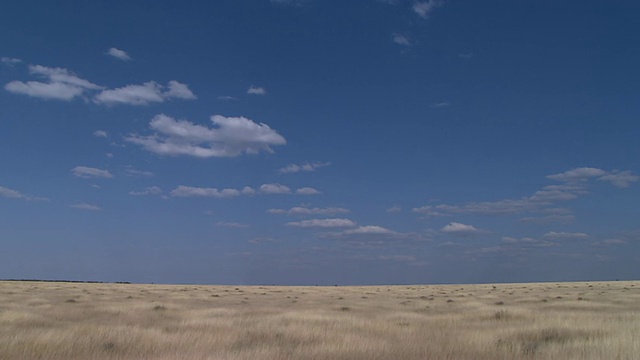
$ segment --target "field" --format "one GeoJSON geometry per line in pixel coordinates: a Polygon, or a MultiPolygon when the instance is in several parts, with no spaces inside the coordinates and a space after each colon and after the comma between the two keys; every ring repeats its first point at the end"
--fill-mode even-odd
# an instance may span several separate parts
{"type": "Polygon", "coordinates": [[[149,285],[23,282],[0,282],[0,359],[363,359],[640,359],[640,282],[539,283],[513,284],[332,287],[149,285]]]}

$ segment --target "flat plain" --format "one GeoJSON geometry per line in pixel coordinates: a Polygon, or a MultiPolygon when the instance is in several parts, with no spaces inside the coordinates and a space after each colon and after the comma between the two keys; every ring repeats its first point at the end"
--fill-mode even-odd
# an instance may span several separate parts
{"type": "Polygon", "coordinates": [[[339,286],[333,287],[297,286],[228,286],[29,282],[0,281],[0,359],[355,359],[640,359],[640,285],[639,281],[452,285],[339,286]]]}

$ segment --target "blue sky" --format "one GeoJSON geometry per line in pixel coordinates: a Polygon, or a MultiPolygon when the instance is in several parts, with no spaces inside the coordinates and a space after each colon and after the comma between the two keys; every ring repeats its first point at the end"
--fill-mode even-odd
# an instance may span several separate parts
{"type": "Polygon", "coordinates": [[[640,256],[640,145],[638,86],[640,79],[640,5],[634,1],[412,1],[229,0],[212,2],[126,1],[6,1],[0,16],[0,277],[175,283],[278,284],[362,284],[637,279],[640,256]]]}

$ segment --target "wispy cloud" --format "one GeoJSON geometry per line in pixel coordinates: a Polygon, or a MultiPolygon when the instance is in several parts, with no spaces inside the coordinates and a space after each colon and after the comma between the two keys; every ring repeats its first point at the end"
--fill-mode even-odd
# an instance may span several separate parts
{"type": "Polygon", "coordinates": [[[171,196],[176,197],[202,197],[225,198],[230,198],[240,196],[241,194],[240,190],[226,188],[228,189],[219,190],[216,188],[196,187],[184,186],[180,185],[175,189],[171,191],[171,196]]]}
{"type": "Polygon", "coordinates": [[[227,117],[216,115],[210,118],[215,127],[211,128],[195,124],[185,120],[176,120],[163,114],[159,114],[150,121],[150,128],[156,132],[152,135],[146,136],[131,135],[125,138],[126,141],[140,145],[145,149],[151,152],[162,155],[185,155],[204,158],[213,157],[234,157],[243,154],[256,154],[262,151],[272,153],[271,146],[282,145],[286,144],[286,140],[274,130],[264,123],[256,123],[249,119],[242,117],[227,117]]]}
{"type": "Polygon", "coordinates": [[[94,136],[99,137],[107,138],[108,137],[108,133],[106,131],[102,130],[96,130],[93,134],[94,136]]]}
{"type": "Polygon", "coordinates": [[[34,75],[46,78],[49,82],[31,81],[26,82],[18,81],[11,81],[5,85],[5,89],[10,92],[43,99],[48,99],[69,101],[84,94],[88,90],[97,90],[103,88],[79,77],[67,69],[59,68],[52,68],[39,65],[29,65],[29,72],[34,75]]]}
{"type": "Polygon", "coordinates": [[[164,192],[163,191],[160,187],[154,186],[150,187],[147,187],[145,190],[141,191],[133,191],[129,192],[129,195],[136,196],[157,195],[158,195],[164,192]]]}
{"type": "Polygon", "coordinates": [[[271,209],[267,210],[267,213],[274,214],[286,214],[296,216],[319,215],[333,215],[347,213],[351,212],[348,209],[339,207],[318,208],[318,207],[313,208],[305,207],[293,207],[288,210],[280,209],[271,209]]]}
{"type": "Polygon", "coordinates": [[[640,180],[640,176],[635,175],[628,171],[613,171],[612,173],[600,177],[596,180],[602,181],[606,181],[619,188],[625,188],[630,187],[631,183],[636,182],[640,180]]]}
{"type": "Polygon", "coordinates": [[[303,172],[310,172],[314,171],[319,168],[326,167],[332,164],[329,162],[314,162],[312,163],[304,163],[299,165],[297,164],[289,164],[288,166],[278,169],[278,172],[282,174],[294,173],[303,172]]]}
{"type": "Polygon", "coordinates": [[[11,67],[13,67],[17,64],[21,63],[22,61],[21,59],[8,57],[1,57],[0,59],[0,63],[1,63],[4,65],[11,67]]]}
{"type": "MultiPolygon", "coordinates": [[[[607,181],[618,187],[626,187],[640,178],[629,171],[620,171],[608,172],[601,169],[584,167],[572,169],[562,173],[547,176],[548,179],[564,182],[563,184],[545,186],[531,195],[516,199],[506,199],[494,201],[472,202],[461,205],[454,205],[442,204],[433,206],[427,205],[412,209],[413,212],[432,217],[455,214],[504,215],[510,215],[528,213],[543,213],[550,210],[560,202],[575,199],[588,193],[589,180],[607,181]]],[[[561,214],[552,214],[542,217],[523,217],[522,221],[528,222],[543,221],[570,221],[574,218],[569,214],[562,214],[566,216],[558,216],[561,214]]]]}
{"type": "Polygon", "coordinates": [[[414,12],[423,18],[428,18],[430,14],[434,9],[443,5],[444,3],[443,1],[435,0],[430,0],[428,1],[418,2],[414,3],[412,8],[414,12]]]}
{"type": "Polygon", "coordinates": [[[247,224],[235,222],[216,222],[215,225],[219,227],[233,228],[238,229],[242,228],[246,228],[251,227],[247,224]]]}
{"type": "Polygon", "coordinates": [[[131,60],[131,57],[124,51],[120,49],[111,47],[106,54],[123,61],[127,61],[131,60]]]}
{"type": "Polygon", "coordinates": [[[348,219],[336,218],[333,219],[318,219],[304,220],[296,222],[290,222],[285,225],[290,226],[306,228],[312,227],[313,228],[332,228],[355,227],[356,223],[348,219]]]}
{"type": "Polygon", "coordinates": [[[585,239],[589,238],[589,235],[585,233],[577,232],[558,232],[552,231],[543,235],[544,238],[552,239],[557,240],[562,240],[581,239],[585,239]]]}
{"type": "Polygon", "coordinates": [[[431,104],[432,109],[433,108],[444,108],[449,107],[452,105],[448,102],[438,102],[431,104]]]}
{"type": "Polygon", "coordinates": [[[108,170],[104,170],[90,167],[82,166],[77,166],[70,170],[74,176],[82,178],[113,178],[113,176],[108,170]]]}
{"type": "Polygon", "coordinates": [[[48,198],[36,197],[29,195],[24,194],[16,190],[0,186],[0,197],[8,198],[13,199],[19,199],[29,201],[48,201],[48,198]]]}
{"type": "Polygon", "coordinates": [[[393,41],[394,43],[408,47],[412,45],[412,43],[409,38],[405,35],[398,33],[394,33],[393,36],[393,41]]]}
{"type": "Polygon", "coordinates": [[[125,172],[127,176],[136,177],[151,177],[155,175],[153,172],[139,170],[129,166],[125,169],[125,172]]]}
{"type": "Polygon", "coordinates": [[[251,85],[247,91],[247,94],[254,95],[266,95],[267,93],[264,87],[258,87],[251,85]]]}
{"type": "Polygon", "coordinates": [[[389,213],[398,213],[402,211],[402,207],[398,206],[399,205],[395,205],[391,207],[386,209],[386,212],[389,213]]]}
{"type": "Polygon", "coordinates": [[[303,195],[317,195],[322,194],[321,192],[314,188],[310,187],[304,187],[296,190],[296,194],[303,195]]]}
{"type": "Polygon", "coordinates": [[[486,231],[477,228],[471,225],[464,224],[456,222],[451,222],[440,230],[441,232],[449,234],[466,235],[479,234],[486,233],[486,231]]]}
{"type": "Polygon", "coordinates": [[[355,234],[378,234],[378,235],[382,234],[384,235],[395,234],[395,232],[386,228],[380,226],[372,225],[368,225],[364,226],[358,226],[357,228],[344,231],[344,234],[350,235],[355,234]]]}
{"type": "Polygon", "coordinates": [[[99,206],[85,203],[76,203],[69,206],[72,208],[83,210],[92,211],[100,211],[101,209],[99,206]]]}
{"type": "Polygon", "coordinates": [[[174,98],[185,99],[196,99],[196,97],[186,85],[173,80],[167,84],[167,89],[163,86],[154,81],[147,82],[140,85],[128,85],[120,88],[104,90],[95,96],[94,102],[98,104],[114,105],[118,104],[137,105],[147,105],[151,103],[161,103],[166,100],[174,98]]]}
{"type": "Polygon", "coordinates": [[[267,194],[289,194],[291,193],[291,189],[287,186],[275,183],[271,184],[264,184],[260,186],[260,193],[267,194]]]}

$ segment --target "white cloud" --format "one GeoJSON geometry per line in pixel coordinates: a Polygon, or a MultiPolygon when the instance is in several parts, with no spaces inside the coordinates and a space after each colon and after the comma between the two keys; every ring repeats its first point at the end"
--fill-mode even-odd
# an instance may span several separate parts
{"type": "Polygon", "coordinates": [[[215,188],[192,187],[179,185],[176,189],[171,191],[171,196],[176,197],[202,197],[225,198],[230,198],[240,196],[241,192],[235,189],[227,189],[219,190],[215,188]]]}
{"type": "Polygon", "coordinates": [[[402,211],[402,207],[398,206],[399,205],[395,205],[391,207],[386,209],[386,212],[389,213],[398,213],[402,211]]]}
{"type": "Polygon", "coordinates": [[[13,81],[5,84],[5,89],[10,92],[38,98],[70,101],[77,96],[79,96],[83,93],[84,89],[72,85],[61,83],[46,83],[34,81],[23,82],[19,81],[13,81]]]}
{"type": "Polygon", "coordinates": [[[420,2],[416,2],[413,6],[413,11],[419,15],[420,17],[427,18],[432,11],[437,7],[439,7],[443,5],[443,1],[435,0],[427,0],[429,1],[420,2]]]}
{"type": "Polygon", "coordinates": [[[19,192],[18,191],[7,188],[0,186],[0,196],[7,198],[11,198],[20,199],[25,198],[25,195],[24,195],[19,192]]]}
{"type": "Polygon", "coordinates": [[[36,197],[24,194],[16,190],[15,190],[1,186],[0,187],[0,197],[8,198],[13,199],[19,199],[27,201],[49,201],[49,199],[40,197],[36,197]]]}
{"type": "Polygon", "coordinates": [[[547,176],[547,178],[560,181],[567,182],[573,182],[586,181],[590,178],[602,176],[608,173],[603,170],[597,168],[585,167],[576,168],[557,174],[547,176]]]}
{"type": "MultiPolygon", "coordinates": [[[[457,214],[504,215],[510,215],[537,212],[544,212],[561,201],[571,200],[588,193],[589,180],[595,178],[600,181],[607,181],[618,187],[627,187],[633,182],[640,180],[640,178],[629,171],[614,171],[610,173],[596,168],[582,167],[572,169],[562,173],[546,176],[550,179],[564,182],[564,184],[556,185],[548,185],[528,196],[517,199],[505,199],[496,201],[472,202],[461,205],[454,205],[442,204],[434,206],[428,205],[421,207],[413,208],[412,212],[423,214],[427,216],[437,216],[457,214]]],[[[543,217],[523,217],[520,221],[529,222],[570,222],[575,218],[570,214],[551,214],[543,217]]]]}
{"type": "Polygon", "coordinates": [[[168,82],[168,87],[170,89],[163,94],[165,98],[176,98],[185,99],[189,100],[197,98],[193,92],[189,89],[187,85],[174,80],[168,82]]]}
{"type": "Polygon", "coordinates": [[[632,174],[630,171],[613,171],[612,173],[600,177],[596,180],[603,181],[608,181],[613,185],[619,188],[625,188],[629,187],[631,183],[636,182],[640,179],[640,177],[632,174]]]}
{"type": "Polygon", "coordinates": [[[107,138],[108,137],[108,133],[106,131],[102,130],[96,130],[93,134],[94,136],[99,137],[107,138]]]}
{"type": "Polygon", "coordinates": [[[256,87],[252,85],[251,85],[247,91],[247,94],[256,95],[266,95],[266,90],[262,87],[256,87]]]}
{"type": "Polygon", "coordinates": [[[347,230],[343,233],[348,235],[355,234],[395,234],[395,232],[386,228],[380,226],[368,225],[366,226],[360,226],[354,229],[347,230]]]}
{"type": "Polygon", "coordinates": [[[155,175],[153,172],[147,171],[143,171],[135,169],[131,167],[127,167],[125,171],[128,176],[137,177],[151,177],[155,175]]]}
{"type": "Polygon", "coordinates": [[[317,219],[305,220],[297,222],[290,222],[285,225],[306,228],[310,227],[331,228],[352,227],[356,226],[356,223],[348,219],[344,219],[337,218],[333,219],[317,219]]]}
{"type": "Polygon", "coordinates": [[[235,228],[247,228],[250,226],[247,224],[240,223],[234,222],[216,222],[215,225],[220,227],[235,228]]]}
{"type": "Polygon", "coordinates": [[[330,162],[319,163],[321,162],[316,162],[314,163],[305,163],[300,165],[294,164],[289,164],[288,166],[278,169],[278,172],[282,174],[291,173],[304,172],[308,172],[315,171],[315,169],[331,165],[330,162]]]}
{"type": "Polygon", "coordinates": [[[439,103],[435,103],[431,104],[431,107],[434,108],[442,108],[449,107],[452,105],[448,102],[437,102],[439,103]]]}
{"type": "Polygon", "coordinates": [[[252,195],[256,194],[256,190],[248,186],[245,186],[241,191],[242,194],[245,195],[252,195]]]}
{"type": "Polygon", "coordinates": [[[218,95],[217,100],[222,101],[238,101],[239,99],[235,97],[231,96],[219,96],[218,95]]]}
{"type": "Polygon", "coordinates": [[[407,47],[412,45],[412,44],[408,37],[402,34],[396,33],[394,33],[393,36],[393,42],[400,45],[407,46],[407,47]]]}
{"type": "Polygon", "coordinates": [[[156,195],[160,194],[164,191],[162,189],[156,186],[151,186],[153,187],[148,187],[144,190],[139,192],[133,191],[129,192],[129,195],[137,196],[156,195]]]}
{"type": "Polygon", "coordinates": [[[70,171],[77,177],[84,178],[113,178],[113,175],[107,170],[105,170],[94,168],[82,166],[77,166],[70,171]]]}
{"type": "Polygon", "coordinates": [[[441,232],[452,234],[476,234],[483,233],[486,231],[478,229],[471,225],[468,225],[456,222],[452,222],[442,228],[441,232]]]}
{"type": "Polygon", "coordinates": [[[351,211],[345,208],[335,207],[321,208],[293,207],[287,211],[288,214],[293,215],[332,215],[344,213],[348,213],[351,211]]]}
{"type": "Polygon", "coordinates": [[[101,208],[95,205],[84,203],[76,203],[69,206],[72,208],[83,210],[94,211],[99,211],[102,209],[101,208]]]}
{"type": "Polygon", "coordinates": [[[304,187],[296,190],[296,194],[303,195],[316,195],[321,194],[321,192],[313,188],[309,187],[304,187]]]}
{"type": "Polygon", "coordinates": [[[115,48],[110,48],[107,52],[107,54],[113,57],[123,61],[127,61],[131,60],[131,58],[125,51],[115,48]]]}
{"type": "Polygon", "coordinates": [[[98,94],[94,99],[95,102],[99,104],[119,104],[142,105],[146,105],[153,102],[161,102],[165,101],[162,91],[162,86],[154,81],[150,81],[140,85],[129,85],[114,89],[105,90],[98,94]]]}
{"type": "Polygon", "coordinates": [[[212,128],[195,124],[185,120],[176,120],[163,114],[154,117],[150,123],[150,128],[158,133],[148,136],[131,135],[124,140],[143,146],[146,150],[163,155],[186,155],[203,158],[214,157],[235,157],[244,153],[251,154],[256,154],[261,151],[272,152],[271,146],[286,144],[286,140],[274,130],[264,123],[256,123],[249,119],[242,117],[226,117],[219,115],[212,116],[211,120],[216,127],[212,128]]]}
{"type": "Polygon", "coordinates": [[[290,194],[291,192],[290,188],[284,185],[278,184],[264,184],[260,186],[260,192],[264,194],[290,194]]]}
{"type": "Polygon", "coordinates": [[[22,61],[21,59],[8,57],[2,57],[0,60],[1,63],[10,67],[12,67],[19,63],[23,62],[22,61]]]}
{"type": "Polygon", "coordinates": [[[589,238],[589,235],[585,233],[573,232],[558,232],[552,231],[543,235],[544,238],[547,238],[556,240],[560,240],[565,239],[565,240],[574,239],[584,239],[589,238]]]}
{"type": "Polygon", "coordinates": [[[70,101],[74,98],[83,95],[85,91],[102,89],[102,87],[80,78],[69,70],[61,68],[52,68],[39,65],[29,65],[29,73],[39,76],[47,78],[49,82],[30,81],[26,82],[18,81],[13,81],[6,84],[5,89],[10,92],[16,93],[38,98],[70,101]]]}
{"type": "Polygon", "coordinates": [[[505,244],[514,245],[528,246],[537,247],[545,247],[553,246],[557,245],[549,241],[526,237],[521,238],[507,237],[503,237],[501,241],[505,244]]]}

